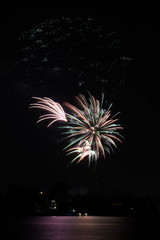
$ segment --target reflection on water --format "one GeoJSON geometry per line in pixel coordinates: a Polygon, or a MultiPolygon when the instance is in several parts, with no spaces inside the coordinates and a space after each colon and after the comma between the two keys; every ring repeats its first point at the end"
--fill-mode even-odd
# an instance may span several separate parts
{"type": "Polygon", "coordinates": [[[11,239],[22,240],[87,240],[105,240],[132,240],[143,239],[147,240],[151,239],[158,240],[160,239],[160,219],[141,218],[135,219],[124,217],[91,217],[39,217],[17,218],[6,218],[2,219],[1,227],[3,226],[1,234],[3,233],[3,239],[7,240],[11,239]]]}

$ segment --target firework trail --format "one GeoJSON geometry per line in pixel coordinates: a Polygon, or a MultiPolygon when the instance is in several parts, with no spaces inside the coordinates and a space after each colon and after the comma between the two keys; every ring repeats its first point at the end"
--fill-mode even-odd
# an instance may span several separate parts
{"type": "Polygon", "coordinates": [[[60,127],[64,130],[63,132],[66,136],[64,139],[69,141],[68,145],[65,148],[67,155],[76,154],[76,157],[71,161],[73,162],[78,159],[78,163],[88,157],[89,162],[98,160],[101,155],[105,158],[105,152],[110,153],[110,150],[113,150],[112,146],[116,147],[116,141],[121,142],[121,139],[118,137],[122,137],[118,131],[118,130],[123,129],[120,124],[117,123],[118,119],[114,117],[116,117],[118,113],[111,117],[111,104],[106,111],[103,107],[103,102],[104,98],[103,94],[101,103],[91,95],[88,102],[82,94],[77,97],[76,98],[79,104],[79,108],[67,102],[63,104],[68,108],[69,112],[65,112],[62,107],[59,103],[55,102],[49,98],[43,97],[45,98],[34,97],[37,102],[30,105],[31,108],[39,108],[51,113],[45,114],[41,116],[37,122],[50,119],[52,121],[48,124],[48,128],[52,124],[57,121],[63,121],[67,123],[60,127]]]}

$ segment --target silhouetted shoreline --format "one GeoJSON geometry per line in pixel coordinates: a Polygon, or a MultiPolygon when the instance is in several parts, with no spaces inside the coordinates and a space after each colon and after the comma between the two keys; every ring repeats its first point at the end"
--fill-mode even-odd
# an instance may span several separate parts
{"type": "Polygon", "coordinates": [[[99,194],[93,194],[89,193],[72,195],[69,190],[70,190],[69,186],[64,182],[58,181],[53,183],[49,190],[45,192],[30,188],[18,185],[10,186],[7,193],[0,195],[0,216],[89,216],[123,216],[134,217],[156,216],[160,216],[160,196],[156,196],[136,197],[131,196],[127,193],[118,194],[113,196],[107,196],[99,194]]]}

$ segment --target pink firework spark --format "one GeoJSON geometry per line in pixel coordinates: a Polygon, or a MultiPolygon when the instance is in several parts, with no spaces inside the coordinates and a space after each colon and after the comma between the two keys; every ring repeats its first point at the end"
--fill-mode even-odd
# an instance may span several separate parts
{"type": "Polygon", "coordinates": [[[38,101],[36,103],[32,103],[30,104],[30,108],[37,108],[42,109],[46,111],[50,112],[50,113],[40,116],[38,121],[37,122],[37,123],[44,120],[52,119],[52,120],[47,126],[47,127],[51,126],[54,122],[58,121],[62,121],[67,122],[67,120],[66,115],[61,105],[58,103],[49,98],[45,97],[42,98],[38,97],[32,97],[38,101]]]}

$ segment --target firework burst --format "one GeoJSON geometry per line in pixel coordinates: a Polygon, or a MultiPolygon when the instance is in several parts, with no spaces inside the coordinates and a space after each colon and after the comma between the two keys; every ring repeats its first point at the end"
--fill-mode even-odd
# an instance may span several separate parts
{"type": "Polygon", "coordinates": [[[68,108],[69,111],[65,113],[61,105],[48,98],[35,98],[37,102],[31,104],[31,108],[38,108],[51,112],[48,114],[42,115],[37,122],[39,122],[48,119],[52,121],[48,125],[48,127],[56,121],[62,121],[66,122],[66,125],[60,127],[64,130],[63,132],[66,136],[64,139],[68,140],[69,142],[65,148],[67,155],[72,154],[76,154],[76,157],[71,161],[73,162],[78,159],[78,163],[79,162],[87,158],[90,161],[96,161],[101,156],[105,157],[105,152],[110,153],[110,150],[112,150],[112,146],[116,147],[116,142],[121,142],[121,139],[118,137],[122,137],[118,131],[122,129],[121,125],[117,123],[118,119],[114,117],[118,116],[116,114],[111,118],[111,104],[106,111],[103,107],[103,101],[104,97],[102,94],[102,99],[101,103],[91,95],[88,102],[82,94],[75,98],[77,99],[80,109],[67,102],[63,104],[68,108]]]}

